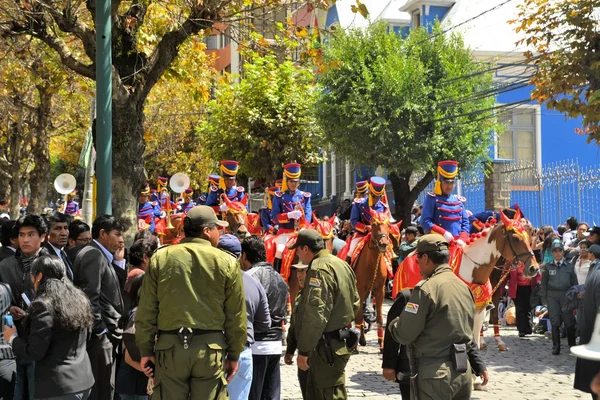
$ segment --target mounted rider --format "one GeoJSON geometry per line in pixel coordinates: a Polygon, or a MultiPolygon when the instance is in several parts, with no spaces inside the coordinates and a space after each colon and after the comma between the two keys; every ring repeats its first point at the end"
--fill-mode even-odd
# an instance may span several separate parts
{"type": "Polygon", "coordinates": [[[207,200],[208,196],[208,193],[213,186],[218,187],[220,178],[220,176],[215,174],[210,174],[208,178],[208,186],[207,191],[204,192],[197,198],[196,203],[198,205],[206,205],[207,200]]]}
{"type": "MultiPolygon", "coordinates": [[[[149,201],[150,189],[149,185],[147,183],[144,188],[140,193],[138,199],[138,216],[137,214],[138,221],[143,220],[147,227],[150,231],[154,232],[156,228],[155,225],[155,218],[160,217],[161,215],[161,211],[157,203],[153,203],[149,201]]],[[[140,226],[138,223],[138,227],[140,226]]]]}
{"type": "Polygon", "coordinates": [[[441,235],[449,242],[456,240],[457,245],[464,246],[469,238],[470,225],[465,206],[464,207],[465,198],[452,193],[455,186],[455,180],[458,173],[458,162],[450,160],[439,162],[437,170],[438,174],[433,193],[429,191],[425,197],[421,219],[421,225],[426,233],[437,233],[441,235]]]}
{"type": "Polygon", "coordinates": [[[298,189],[300,183],[301,169],[301,165],[297,163],[289,163],[284,166],[284,171],[281,191],[274,193],[271,214],[271,219],[279,225],[279,235],[275,238],[276,250],[274,265],[276,271],[281,272],[281,258],[287,242],[292,234],[299,229],[304,227],[299,226],[299,220],[304,216],[305,222],[312,222],[311,193],[302,191],[298,189]]]}
{"type": "Polygon", "coordinates": [[[196,204],[192,199],[193,194],[193,190],[190,186],[189,188],[185,190],[182,194],[183,201],[180,206],[181,208],[181,212],[187,214],[196,204]]]}
{"type": "Polygon", "coordinates": [[[73,190],[73,192],[72,192],[67,195],[67,199],[66,204],[64,210],[64,214],[66,214],[74,217],[75,216],[80,216],[81,214],[79,206],[79,204],[73,200],[77,194],[77,190],[73,190]]]}
{"type": "Polygon", "coordinates": [[[358,244],[371,230],[371,210],[378,212],[378,213],[385,212],[389,214],[389,208],[385,199],[385,191],[386,179],[379,177],[371,177],[366,186],[366,181],[356,183],[357,195],[365,197],[355,199],[352,208],[350,220],[352,227],[355,232],[351,241],[349,250],[347,254],[346,261],[350,264],[353,253],[358,244]],[[368,195],[366,193],[368,187],[368,195]]]}
{"type": "Polygon", "coordinates": [[[276,193],[280,192],[280,187],[272,186],[267,189],[267,203],[260,211],[260,220],[262,228],[264,233],[268,233],[272,234],[275,232],[275,228],[277,224],[272,218],[272,210],[273,198],[276,193]]]}
{"type": "Polygon", "coordinates": [[[232,160],[220,161],[220,174],[218,187],[216,186],[211,186],[207,199],[206,205],[211,206],[217,215],[220,213],[227,212],[228,208],[226,204],[222,202],[221,195],[225,194],[230,201],[234,202],[238,201],[242,203],[247,207],[248,199],[243,186],[236,186],[236,178],[239,168],[239,162],[232,160]]]}
{"type": "MultiPolygon", "coordinates": [[[[485,228],[485,224],[493,220],[500,221],[500,214],[501,213],[489,210],[488,210],[469,216],[470,228],[470,234],[481,232],[485,228]]],[[[504,209],[503,212],[508,219],[513,219],[516,214],[517,210],[521,212],[521,217],[525,218],[519,206],[515,203],[509,208],[504,209]]]]}

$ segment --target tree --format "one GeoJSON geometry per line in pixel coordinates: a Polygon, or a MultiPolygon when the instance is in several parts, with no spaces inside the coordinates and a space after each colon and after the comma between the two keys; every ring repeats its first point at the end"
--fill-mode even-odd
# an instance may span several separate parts
{"type": "Polygon", "coordinates": [[[336,65],[327,69],[317,78],[321,88],[316,104],[317,117],[327,140],[338,155],[348,156],[354,163],[370,167],[384,167],[393,186],[396,217],[404,220],[405,225],[410,222],[410,211],[418,195],[434,177],[435,166],[438,161],[446,159],[458,160],[464,171],[485,160],[492,132],[496,125],[493,115],[495,101],[489,90],[492,84],[492,74],[483,71],[490,66],[479,65],[472,60],[471,52],[465,48],[459,35],[443,35],[439,23],[434,26],[431,35],[423,28],[413,30],[405,40],[387,31],[387,27],[382,24],[372,26],[365,30],[335,31],[324,51],[324,65],[336,65]],[[423,174],[414,187],[409,186],[414,173],[423,174]]]}
{"type": "Polygon", "coordinates": [[[600,0],[570,1],[526,0],[519,6],[518,20],[510,21],[516,25],[516,32],[523,32],[525,37],[517,42],[517,45],[526,44],[534,49],[525,52],[526,62],[534,67],[531,82],[536,87],[532,92],[532,98],[552,109],[562,112],[571,118],[583,117],[583,129],[578,129],[579,133],[588,134],[588,142],[594,141],[600,144],[600,32],[598,28],[598,9],[600,9],[600,0]]]}
{"type": "Polygon", "coordinates": [[[198,127],[198,134],[204,141],[212,156],[217,159],[235,159],[240,161],[240,172],[253,178],[273,183],[280,173],[284,163],[296,161],[311,164],[317,161],[321,135],[312,113],[315,94],[314,77],[311,71],[305,68],[298,68],[289,60],[280,63],[272,53],[260,56],[256,54],[248,57],[248,61],[244,66],[244,78],[238,83],[230,77],[223,78],[217,87],[216,98],[207,105],[207,119],[198,127]]]}
{"type": "MultiPolygon", "coordinates": [[[[144,110],[149,93],[177,58],[182,45],[191,38],[199,34],[207,35],[216,21],[231,25],[244,17],[244,13],[250,10],[263,8],[270,11],[279,7],[279,0],[248,0],[164,1],[112,0],[111,5],[112,42],[113,170],[113,213],[124,221],[127,228],[135,229],[137,192],[146,179],[143,157],[145,148],[144,133],[144,110]]],[[[95,2],[39,0],[32,2],[3,1],[0,7],[1,32],[3,36],[25,35],[37,38],[56,52],[64,66],[82,76],[96,80],[95,2]]]]}

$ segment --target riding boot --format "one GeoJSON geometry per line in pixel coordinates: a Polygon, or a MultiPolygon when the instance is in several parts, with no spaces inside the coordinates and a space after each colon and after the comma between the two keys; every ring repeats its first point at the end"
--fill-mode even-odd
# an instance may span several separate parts
{"type": "Polygon", "coordinates": [[[282,259],[278,258],[275,258],[274,261],[273,266],[274,270],[278,273],[280,273],[281,269],[282,259]]]}
{"type": "Polygon", "coordinates": [[[560,327],[552,325],[552,340],[553,342],[552,355],[559,355],[560,353],[561,336],[560,335],[560,327]]]}
{"type": "Polygon", "coordinates": [[[347,256],[345,260],[347,264],[351,266],[351,256],[347,256]]]}
{"type": "Polygon", "coordinates": [[[576,345],[576,339],[575,326],[573,325],[571,326],[566,328],[566,331],[568,343],[569,348],[576,345]]]}

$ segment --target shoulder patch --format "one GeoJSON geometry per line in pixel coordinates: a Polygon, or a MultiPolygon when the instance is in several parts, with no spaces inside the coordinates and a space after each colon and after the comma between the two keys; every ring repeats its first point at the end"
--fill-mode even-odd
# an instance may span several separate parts
{"type": "Polygon", "coordinates": [[[275,196],[280,197],[282,197],[282,193],[280,192],[275,192],[275,196]]]}
{"type": "Polygon", "coordinates": [[[306,197],[311,197],[311,193],[309,192],[303,192],[303,196],[306,197]]]}
{"type": "Polygon", "coordinates": [[[211,186],[210,190],[213,192],[219,191],[217,190],[220,189],[216,186],[211,186]]]}
{"type": "Polygon", "coordinates": [[[415,303],[409,302],[408,302],[405,307],[404,311],[409,313],[416,314],[418,313],[419,305],[415,303]]]}
{"type": "Polygon", "coordinates": [[[309,286],[314,287],[320,287],[321,285],[321,280],[317,278],[311,277],[309,282],[309,286]]]}
{"type": "Polygon", "coordinates": [[[464,203],[465,202],[468,200],[466,198],[462,196],[458,196],[458,200],[464,203]]]}
{"type": "Polygon", "coordinates": [[[202,201],[206,201],[207,199],[207,198],[206,194],[202,194],[200,197],[201,202],[202,201]]]}
{"type": "Polygon", "coordinates": [[[432,192],[427,192],[428,195],[435,198],[437,196],[432,192]]]}
{"type": "Polygon", "coordinates": [[[237,191],[241,193],[245,191],[244,187],[240,186],[238,186],[236,187],[237,191]]]}

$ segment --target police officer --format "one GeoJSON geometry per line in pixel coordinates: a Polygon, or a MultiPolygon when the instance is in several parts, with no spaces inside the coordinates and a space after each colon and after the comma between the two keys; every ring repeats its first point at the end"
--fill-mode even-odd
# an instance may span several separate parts
{"type": "Polygon", "coordinates": [[[221,196],[224,192],[231,202],[240,201],[247,207],[247,198],[244,187],[240,186],[236,186],[236,178],[239,167],[238,161],[228,160],[220,162],[220,172],[219,185],[210,187],[207,199],[206,205],[213,207],[214,213],[225,212],[228,210],[227,205],[222,201],[221,196]]]}
{"type": "Polygon", "coordinates": [[[566,301],[565,296],[567,290],[578,283],[577,277],[574,270],[574,266],[564,259],[564,250],[561,240],[555,240],[551,246],[553,260],[545,264],[542,270],[542,286],[541,293],[542,301],[547,305],[552,328],[552,339],[553,343],[552,354],[556,355],[560,354],[560,344],[561,339],[560,328],[563,322],[566,330],[569,347],[575,346],[575,330],[572,312],[563,312],[563,307],[566,301]]]}
{"type": "Polygon", "coordinates": [[[184,219],[185,238],[178,244],[161,248],[152,257],[145,276],[136,317],[136,341],[141,353],[141,363],[147,376],[151,376],[151,371],[147,364],[150,360],[156,367],[153,400],[227,399],[226,382],[231,380],[237,371],[238,360],[246,342],[246,311],[241,272],[234,257],[216,248],[219,241],[219,226],[224,227],[228,226],[227,222],[218,220],[213,210],[206,206],[195,206],[184,219]],[[156,345],[154,338],[158,331],[156,345]]]}
{"type": "Polygon", "coordinates": [[[277,224],[272,220],[271,216],[273,199],[274,195],[280,191],[280,187],[275,186],[267,188],[267,203],[260,211],[260,220],[263,231],[263,233],[267,233],[271,234],[275,233],[275,227],[277,224]]]}
{"type": "Polygon", "coordinates": [[[148,199],[150,192],[150,188],[147,183],[144,188],[140,193],[138,200],[138,214],[137,216],[138,220],[143,220],[146,224],[151,232],[155,232],[155,217],[160,217],[161,213],[160,209],[157,203],[151,203],[148,199]]]}
{"type": "MultiPolygon", "coordinates": [[[[418,376],[418,396],[419,400],[438,399],[470,399],[472,385],[471,366],[468,360],[468,353],[472,342],[475,307],[474,299],[469,289],[453,272],[448,263],[449,257],[448,242],[440,234],[429,234],[421,237],[417,245],[418,262],[423,280],[416,285],[401,315],[392,322],[389,331],[398,343],[412,346],[417,368],[418,376]]],[[[477,373],[482,375],[487,384],[487,372],[478,367],[477,373]]]]}
{"type": "Polygon", "coordinates": [[[460,197],[452,193],[455,186],[455,181],[458,171],[458,162],[449,160],[439,162],[437,171],[438,175],[433,192],[428,192],[424,200],[423,209],[421,217],[421,225],[424,229],[425,233],[437,233],[443,236],[449,242],[456,240],[457,245],[464,246],[469,237],[470,227],[469,220],[463,203],[467,200],[463,197],[460,197]]]}
{"type": "Polygon", "coordinates": [[[278,235],[275,239],[276,251],[274,263],[274,267],[276,271],[280,272],[281,268],[281,257],[286,244],[292,233],[302,227],[298,226],[298,221],[304,216],[306,222],[312,222],[311,193],[302,191],[298,189],[300,183],[301,169],[301,165],[297,163],[289,163],[284,166],[284,175],[281,190],[274,194],[271,215],[271,219],[279,225],[279,230],[278,235]]]}
{"type": "Polygon", "coordinates": [[[300,261],[309,266],[300,302],[296,307],[294,323],[290,328],[297,340],[298,360],[298,368],[309,373],[306,386],[308,399],[343,399],[347,397],[345,385],[345,368],[358,336],[354,336],[347,342],[343,339],[348,331],[348,327],[359,307],[359,300],[354,273],[345,262],[327,252],[321,233],[312,229],[306,229],[299,232],[296,243],[289,248],[295,248],[300,261]]]}

